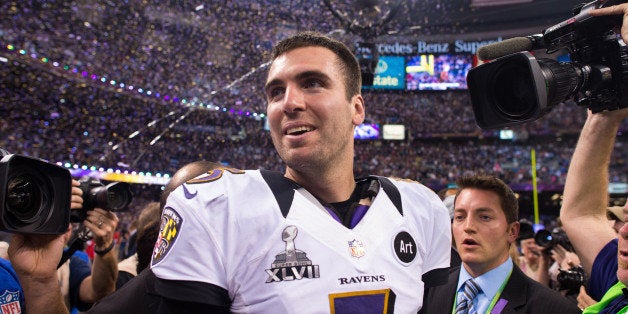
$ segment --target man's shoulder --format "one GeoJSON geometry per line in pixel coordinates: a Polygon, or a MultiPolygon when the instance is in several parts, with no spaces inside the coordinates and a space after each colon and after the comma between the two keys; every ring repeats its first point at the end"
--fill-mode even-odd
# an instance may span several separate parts
{"type": "MultiPolygon", "coordinates": [[[[9,313],[14,313],[10,311],[17,309],[18,314],[24,307],[24,297],[22,289],[18,279],[9,261],[0,257],[0,309],[7,308],[9,313]]],[[[0,312],[5,313],[1,309],[0,312]]]]}
{"type": "Polygon", "coordinates": [[[395,193],[396,193],[404,216],[409,212],[411,215],[432,221],[437,217],[439,222],[448,226],[450,222],[448,211],[444,204],[434,191],[422,184],[414,180],[391,177],[379,177],[384,186],[384,190],[391,200],[395,203],[395,193]],[[390,193],[391,187],[388,192],[384,183],[387,181],[391,184],[396,192],[390,193]]]}
{"type": "Polygon", "coordinates": [[[508,282],[505,287],[502,296],[513,308],[525,308],[529,312],[537,312],[537,311],[557,313],[579,313],[581,312],[575,303],[559,293],[559,292],[541,284],[526,275],[515,265],[513,271],[508,282]],[[521,293],[525,291],[525,294],[521,293]]]}
{"type": "Polygon", "coordinates": [[[609,288],[617,282],[617,278],[616,274],[618,265],[617,260],[618,239],[617,238],[608,242],[602,249],[595,258],[591,272],[588,285],[587,290],[592,297],[599,300],[609,288]]]}
{"type": "Polygon", "coordinates": [[[434,201],[440,205],[442,202],[438,196],[433,190],[419,182],[414,180],[394,177],[380,177],[380,181],[386,180],[394,185],[399,191],[404,198],[415,199],[423,199],[427,201],[434,201]]]}
{"type": "Polygon", "coordinates": [[[182,185],[215,185],[223,183],[227,183],[233,181],[250,180],[254,178],[258,178],[261,170],[244,170],[226,166],[222,167],[214,168],[210,170],[186,181],[182,185]]]}
{"type": "Polygon", "coordinates": [[[401,196],[401,198],[412,199],[410,200],[417,199],[436,200],[440,201],[440,200],[434,191],[419,182],[414,180],[396,177],[370,176],[372,178],[377,178],[377,179],[387,193],[391,190],[396,190],[401,196]]]}
{"type": "Polygon", "coordinates": [[[265,184],[259,170],[243,170],[225,167],[212,169],[179,185],[169,196],[169,198],[176,199],[186,202],[197,200],[204,202],[241,191],[254,190],[265,184]]]}
{"type": "Polygon", "coordinates": [[[453,266],[448,269],[448,277],[447,282],[441,285],[426,288],[424,295],[423,306],[419,314],[447,314],[451,313],[452,306],[456,292],[456,289],[461,266],[453,266]]]}
{"type": "Polygon", "coordinates": [[[401,188],[405,189],[422,191],[425,190],[431,191],[431,190],[418,181],[412,179],[397,177],[392,177],[374,176],[378,178],[389,180],[394,183],[401,188]]]}
{"type": "Polygon", "coordinates": [[[240,187],[245,188],[249,185],[261,184],[270,186],[277,185],[283,185],[291,187],[298,188],[298,184],[286,178],[284,174],[280,172],[267,170],[244,170],[235,168],[225,167],[223,168],[216,168],[184,182],[176,188],[181,190],[181,186],[192,186],[203,187],[207,186],[209,188],[214,189],[221,185],[236,189],[240,187]]]}
{"type": "MultiPolygon", "coordinates": [[[[213,237],[220,239],[237,235],[226,232],[235,224],[247,226],[246,230],[253,233],[262,229],[266,229],[270,224],[275,223],[286,215],[281,216],[285,207],[286,213],[291,206],[296,185],[279,173],[260,170],[214,169],[212,171],[199,176],[182,184],[171,193],[167,200],[161,217],[162,225],[168,233],[160,232],[165,238],[160,243],[165,246],[160,249],[168,249],[173,246],[174,240],[183,237],[190,237],[183,243],[192,243],[198,241],[199,232],[204,232],[213,237]],[[287,182],[292,184],[282,184],[287,182]]],[[[251,234],[240,232],[237,236],[244,237],[251,236],[251,234]]]]}
{"type": "Polygon", "coordinates": [[[9,260],[2,258],[0,258],[0,268],[3,269],[7,270],[8,272],[15,273],[11,264],[9,260]]]}
{"type": "Polygon", "coordinates": [[[91,275],[91,267],[90,262],[86,261],[81,257],[76,255],[72,255],[69,260],[70,280],[75,281],[81,282],[85,278],[91,275]]]}
{"type": "Polygon", "coordinates": [[[19,282],[16,274],[9,260],[3,259],[5,258],[0,258],[0,280],[4,285],[8,285],[14,283],[18,286],[19,286],[19,282]]]}

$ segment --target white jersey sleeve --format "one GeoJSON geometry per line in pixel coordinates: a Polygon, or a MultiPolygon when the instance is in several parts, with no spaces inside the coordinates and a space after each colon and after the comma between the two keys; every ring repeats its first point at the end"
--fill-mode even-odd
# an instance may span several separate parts
{"type": "Polygon", "coordinates": [[[197,183],[192,182],[184,183],[172,192],[168,198],[162,214],[160,233],[153,254],[151,266],[157,277],[168,280],[195,281],[213,284],[224,288],[228,287],[225,270],[223,248],[224,240],[220,237],[225,233],[219,229],[227,227],[229,219],[225,185],[223,180],[211,180],[211,176],[206,178],[197,178],[197,183]]]}
{"type": "Polygon", "coordinates": [[[440,199],[432,190],[421,184],[415,181],[394,179],[389,179],[397,186],[401,194],[402,206],[404,216],[411,217],[416,225],[417,231],[420,235],[417,245],[419,246],[423,254],[422,280],[426,286],[433,286],[443,284],[447,281],[448,269],[450,265],[451,245],[451,223],[447,209],[444,204],[440,199]]]}

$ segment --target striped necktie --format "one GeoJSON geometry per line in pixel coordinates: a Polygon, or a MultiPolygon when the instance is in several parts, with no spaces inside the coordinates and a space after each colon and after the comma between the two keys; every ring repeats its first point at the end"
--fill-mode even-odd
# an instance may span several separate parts
{"type": "Polygon", "coordinates": [[[468,279],[463,285],[463,291],[458,293],[456,311],[455,309],[455,314],[474,314],[476,311],[470,312],[473,305],[473,300],[482,289],[472,279],[468,279]]]}

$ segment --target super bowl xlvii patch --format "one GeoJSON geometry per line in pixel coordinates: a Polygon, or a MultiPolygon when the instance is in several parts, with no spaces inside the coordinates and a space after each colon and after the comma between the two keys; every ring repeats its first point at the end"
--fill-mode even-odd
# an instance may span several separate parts
{"type": "Polygon", "coordinates": [[[270,269],[265,270],[268,276],[266,282],[268,283],[320,278],[319,265],[314,265],[305,252],[296,249],[295,242],[298,232],[297,226],[287,226],[282,233],[282,239],[286,244],[285,246],[286,250],[276,255],[270,269]]]}
{"type": "Polygon", "coordinates": [[[174,243],[181,228],[183,220],[181,216],[171,207],[166,207],[163,212],[161,220],[160,231],[153,252],[152,261],[152,265],[159,263],[166,255],[174,243]]]}
{"type": "Polygon", "coordinates": [[[11,291],[5,290],[3,294],[0,297],[0,313],[4,314],[8,313],[13,314],[21,313],[22,312],[20,304],[19,291],[11,291]]]}

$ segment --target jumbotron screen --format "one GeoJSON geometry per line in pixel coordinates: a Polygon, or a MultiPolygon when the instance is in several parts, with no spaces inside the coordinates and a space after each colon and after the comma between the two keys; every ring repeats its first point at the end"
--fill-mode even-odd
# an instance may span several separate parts
{"type": "Polygon", "coordinates": [[[372,86],[365,86],[365,88],[398,90],[404,90],[405,86],[405,60],[403,56],[379,56],[378,65],[375,72],[374,82],[372,86]]]}
{"type": "Polygon", "coordinates": [[[369,123],[364,123],[355,127],[354,132],[354,139],[363,140],[374,140],[380,138],[380,128],[379,124],[369,123]]]}
{"type": "Polygon", "coordinates": [[[463,90],[467,89],[466,78],[468,71],[472,68],[473,58],[473,54],[423,54],[414,56],[407,57],[406,64],[406,89],[410,91],[437,90],[463,90]]]}

